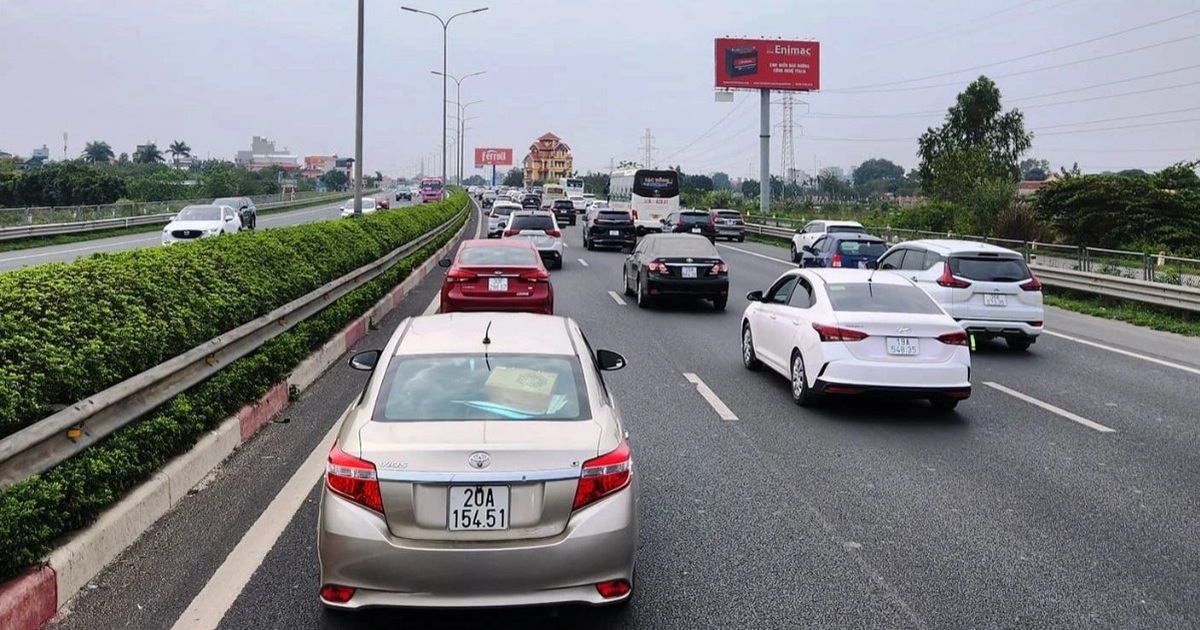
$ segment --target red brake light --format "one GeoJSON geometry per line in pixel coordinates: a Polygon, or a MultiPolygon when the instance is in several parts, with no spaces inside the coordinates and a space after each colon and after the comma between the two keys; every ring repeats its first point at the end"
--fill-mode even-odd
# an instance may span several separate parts
{"type": "Polygon", "coordinates": [[[589,460],[583,464],[572,510],[577,510],[595,502],[624,488],[630,483],[632,467],[631,449],[626,441],[622,441],[615,450],[605,455],[589,460]]]}
{"type": "Polygon", "coordinates": [[[595,585],[600,596],[606,599],[610,599],[623,596],[630,592],[631,586],[629,582],[625,580],[614,580],[612,581],[602,582],[595,585]]]}
{"type": "Polygon", "coordinates": [[[323,585],[320,590],[320,597],[324,600],[333,603],[346,603],[352,598],[355,592],[354,588],[337,585],[323,585]]]}
{"type": "Polygon", "coordinates": [[[547,235],[553,237],[561,237],[561,232],[556,229],[548,229],[544,230],[547,235]]]}
{"type": "Polygon", "coordinates": [[[459,268],[452,268],[446,275],[446,281],[451,283],[462,282],[467,282],[475,279],[479,276],[475,272],[459,268]]]}
{"type": "Polygon", "coordinates": [[[631,214],[633,219],[638,219],[638,214],[637,210],[631,210],[631,214]]]}
{"type": "Polygon", "coordinates": [[[965,331],[958,331],[955,332],[944,334],[937,337],[938,340],[943,343],[948,345],[969,346],[969,334],[965,331]]]}
{"type": "Polygon", "coordinates": [[[970,282],[954,277],[951,271],[949,263],[943,263],[943,272],[936,282],[940,286],[952,288],[967,288],[971,286],[970,282]]]}
{"type": "Polygon", "coordinates": [[[669,273],[668,269],[665,263],[659,260],[655,260],[647,263],[647,270],[653,272],[664,274],[669,273]]]}
{"type": "Polygon", "coordinates": [[[722,261],[715,264],[711,269],[711,273],[715,274],[726,273],[728,272],[728,268],[727,264],[722,261]]]}
{"type": "Polygon", "coordinates": [[[842,257],[840,253],[834,253],[831,260],[831,267],[839,268],[842,267],[842,257]]]}
{"type": "Polygon", "coordinates": [[[812,323],[812,327],[818,332],[821,341],[826,342],[841,341],[845,342],[858,341],[865,339],[869,336],[866,332],[816,323],[812,323]]]}
{"type": "Polygon", "coordinates": [[[1042,283],[1030,269],[1030,280],[1020,285],[1020,288],[1026,291],[1042,291],[1042,283]]]}
{"type": "Polygon", "coordinates": [[[535,270],[523,273],[520,275],[520,279],[529,282],[548,282],[550,278],[550,274],[544,269],[535,269],[535,270]]]}
{"type": "Polygon", "coordinates": [[[384,511],[380,487],[375,466],[371,463],[345,453],[335,441],[328,458],[326,481],[330,490],[360,505],[380,513],[384,511]]]}
{"type": "Polygon", "coordinates": [[[504,237],[505,236],[514,236],[518,234],[519,234],[519,230],[508,229],[503,232],[504,237]]]}

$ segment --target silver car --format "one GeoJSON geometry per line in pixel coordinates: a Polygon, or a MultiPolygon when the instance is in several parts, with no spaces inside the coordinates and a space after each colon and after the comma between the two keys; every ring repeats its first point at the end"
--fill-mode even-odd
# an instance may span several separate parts
{"type": "Polygon", "coordinates": [[[592,349],[575,321],[563,317],[517,313],[452,313],[406,319],[384,348],[355,354],[351,366],[373,372],[359,401],[346,412],[329,458],[319,513],[320,600],[327,607],[346,610],[374,607],[487,607],[578,603],[626,605],[633,593],[637,528],[637,486],[627,432],[601,372],[623,368],[626,360],[616,352],[592,349]]]}

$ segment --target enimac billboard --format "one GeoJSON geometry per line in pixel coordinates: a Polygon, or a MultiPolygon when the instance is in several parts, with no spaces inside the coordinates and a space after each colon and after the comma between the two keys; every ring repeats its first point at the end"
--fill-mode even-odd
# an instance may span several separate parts
{"type": "Polygon", "coordinates": [[[819,42],[783,40],[717,38],[715,42],[715,88],[766,89],[796,91],[818,90],[820,86],[819,60],[820,54],[819,42]]]}

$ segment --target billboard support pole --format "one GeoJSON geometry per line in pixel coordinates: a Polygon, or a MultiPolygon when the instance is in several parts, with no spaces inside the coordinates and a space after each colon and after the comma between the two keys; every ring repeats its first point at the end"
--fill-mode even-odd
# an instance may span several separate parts
{"type": "Polygon", "coordinates": [[[760,89],[761,98],[760,107],[760,213],[765,216],[770,214],[770,111],[770,89],[760,89]]]}
{"type": "Polygon", "coordinates": [[[497,170],[495,164],[492,165],[492,171],[491,184],[494,188],[496,185],[497,170]]]}

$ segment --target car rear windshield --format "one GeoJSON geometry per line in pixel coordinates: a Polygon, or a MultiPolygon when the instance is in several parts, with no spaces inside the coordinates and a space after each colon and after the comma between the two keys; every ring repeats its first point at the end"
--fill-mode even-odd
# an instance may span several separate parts
{"type": "Polygon", "coordinates": [[[886,252],[887,248],[886,243],[878,241],[844,240],[839,243],[838,250],[841,254],[849,256],[861,256],[876,259],[880,257],[886,252]]]}
{"type": "Polygon", "coordinates": [[[591,415],[581,368],[578,358],[571,356],[527,354],[478,354],[423,355],[397,358],[389,365],[382,382],[373,417],[376,421],[393,422],[495,420],[581,420],[591,415]]]}
{"type": "Polygon", "coordinates": [[[678,256],[719,258],[719,254],[714,245],[701,235],[693,238],[660,238],[653,243],[652,250],[655,255],[664,256],[678,256]]]}
{"type": "Polygon", "coordinates": [[[619,222],[623,221],[632,222],[632,216],[630,212],[613,210],[614,211],[604,210],[597,213],[597,220],[600,221],[619,222]]]}
{"type": "Polygon", "coordinates": [[[953,275],[970,280],[990,282],[1017,282],[1026,280],[1031,277],[1027,266],[1022,258],[1015,256],[952,256],[948,261],[953,275]]]}
{"type": "Polygon", "coordinates": [[[572,201],[564,199],[554,200],[554,207],[557,209],[573,209],[574,205],[572,201]]]}
{"type": "Polygon", "coordinates": [[[826,286],[832,309],[836,311],[917,314],[937,314],[943,312],[937,304],[921,289],[915,286],[893,284],[859,282],[855,283],[832,283],[826,286]]]}
{"type": "Polygon", "coordinates": [[[866,234],[866,230],[862,227],[858,226],[835,225],[833,226],[829,226],[827,230],[828,233],[851,233],[866,234]]]}
{"type": "Polygon", "coordinates": [[[556,222],[552,217],[544,215],[527,215],[514,217],[509,227],[510,230],[552,230],[557,228],[556,222]]]}
{"type": "Polygon", "coordinates": [[[459,260],[459,264],[467,266],[491,266],[495,265],[524,266],[536,266],[539,258],[537,252],[531,249],[522,247],[493,247],[479,246],[463,248],[459,260]]]}
{"type": "Polygon", "coordinates": [[[211,205],[223,205],[238,209],[245,203],[242,200],[237,198],[221,198],[213,201],[211,205]]]}
{"type": "Polygon", "coordinates": [[[742,215],[738,212],[734,211],[717,211],[716,213],[720,218],[725,219],[742,219],[742,215]]]}
{"type": "Polygon", "coordinates": [[[680,219],[681,221],[688,224],[703,223],[708,223],[712,220],[708,213],[680,213],[680,219]]]}
{"type": "Polygon", "coordinates": [[[515,208],[511,206],[494,206],[492,212],[493,215],[500,216],[507,216],[511,214],[514,210],[518,210],[520,208],[515,208]]]}

